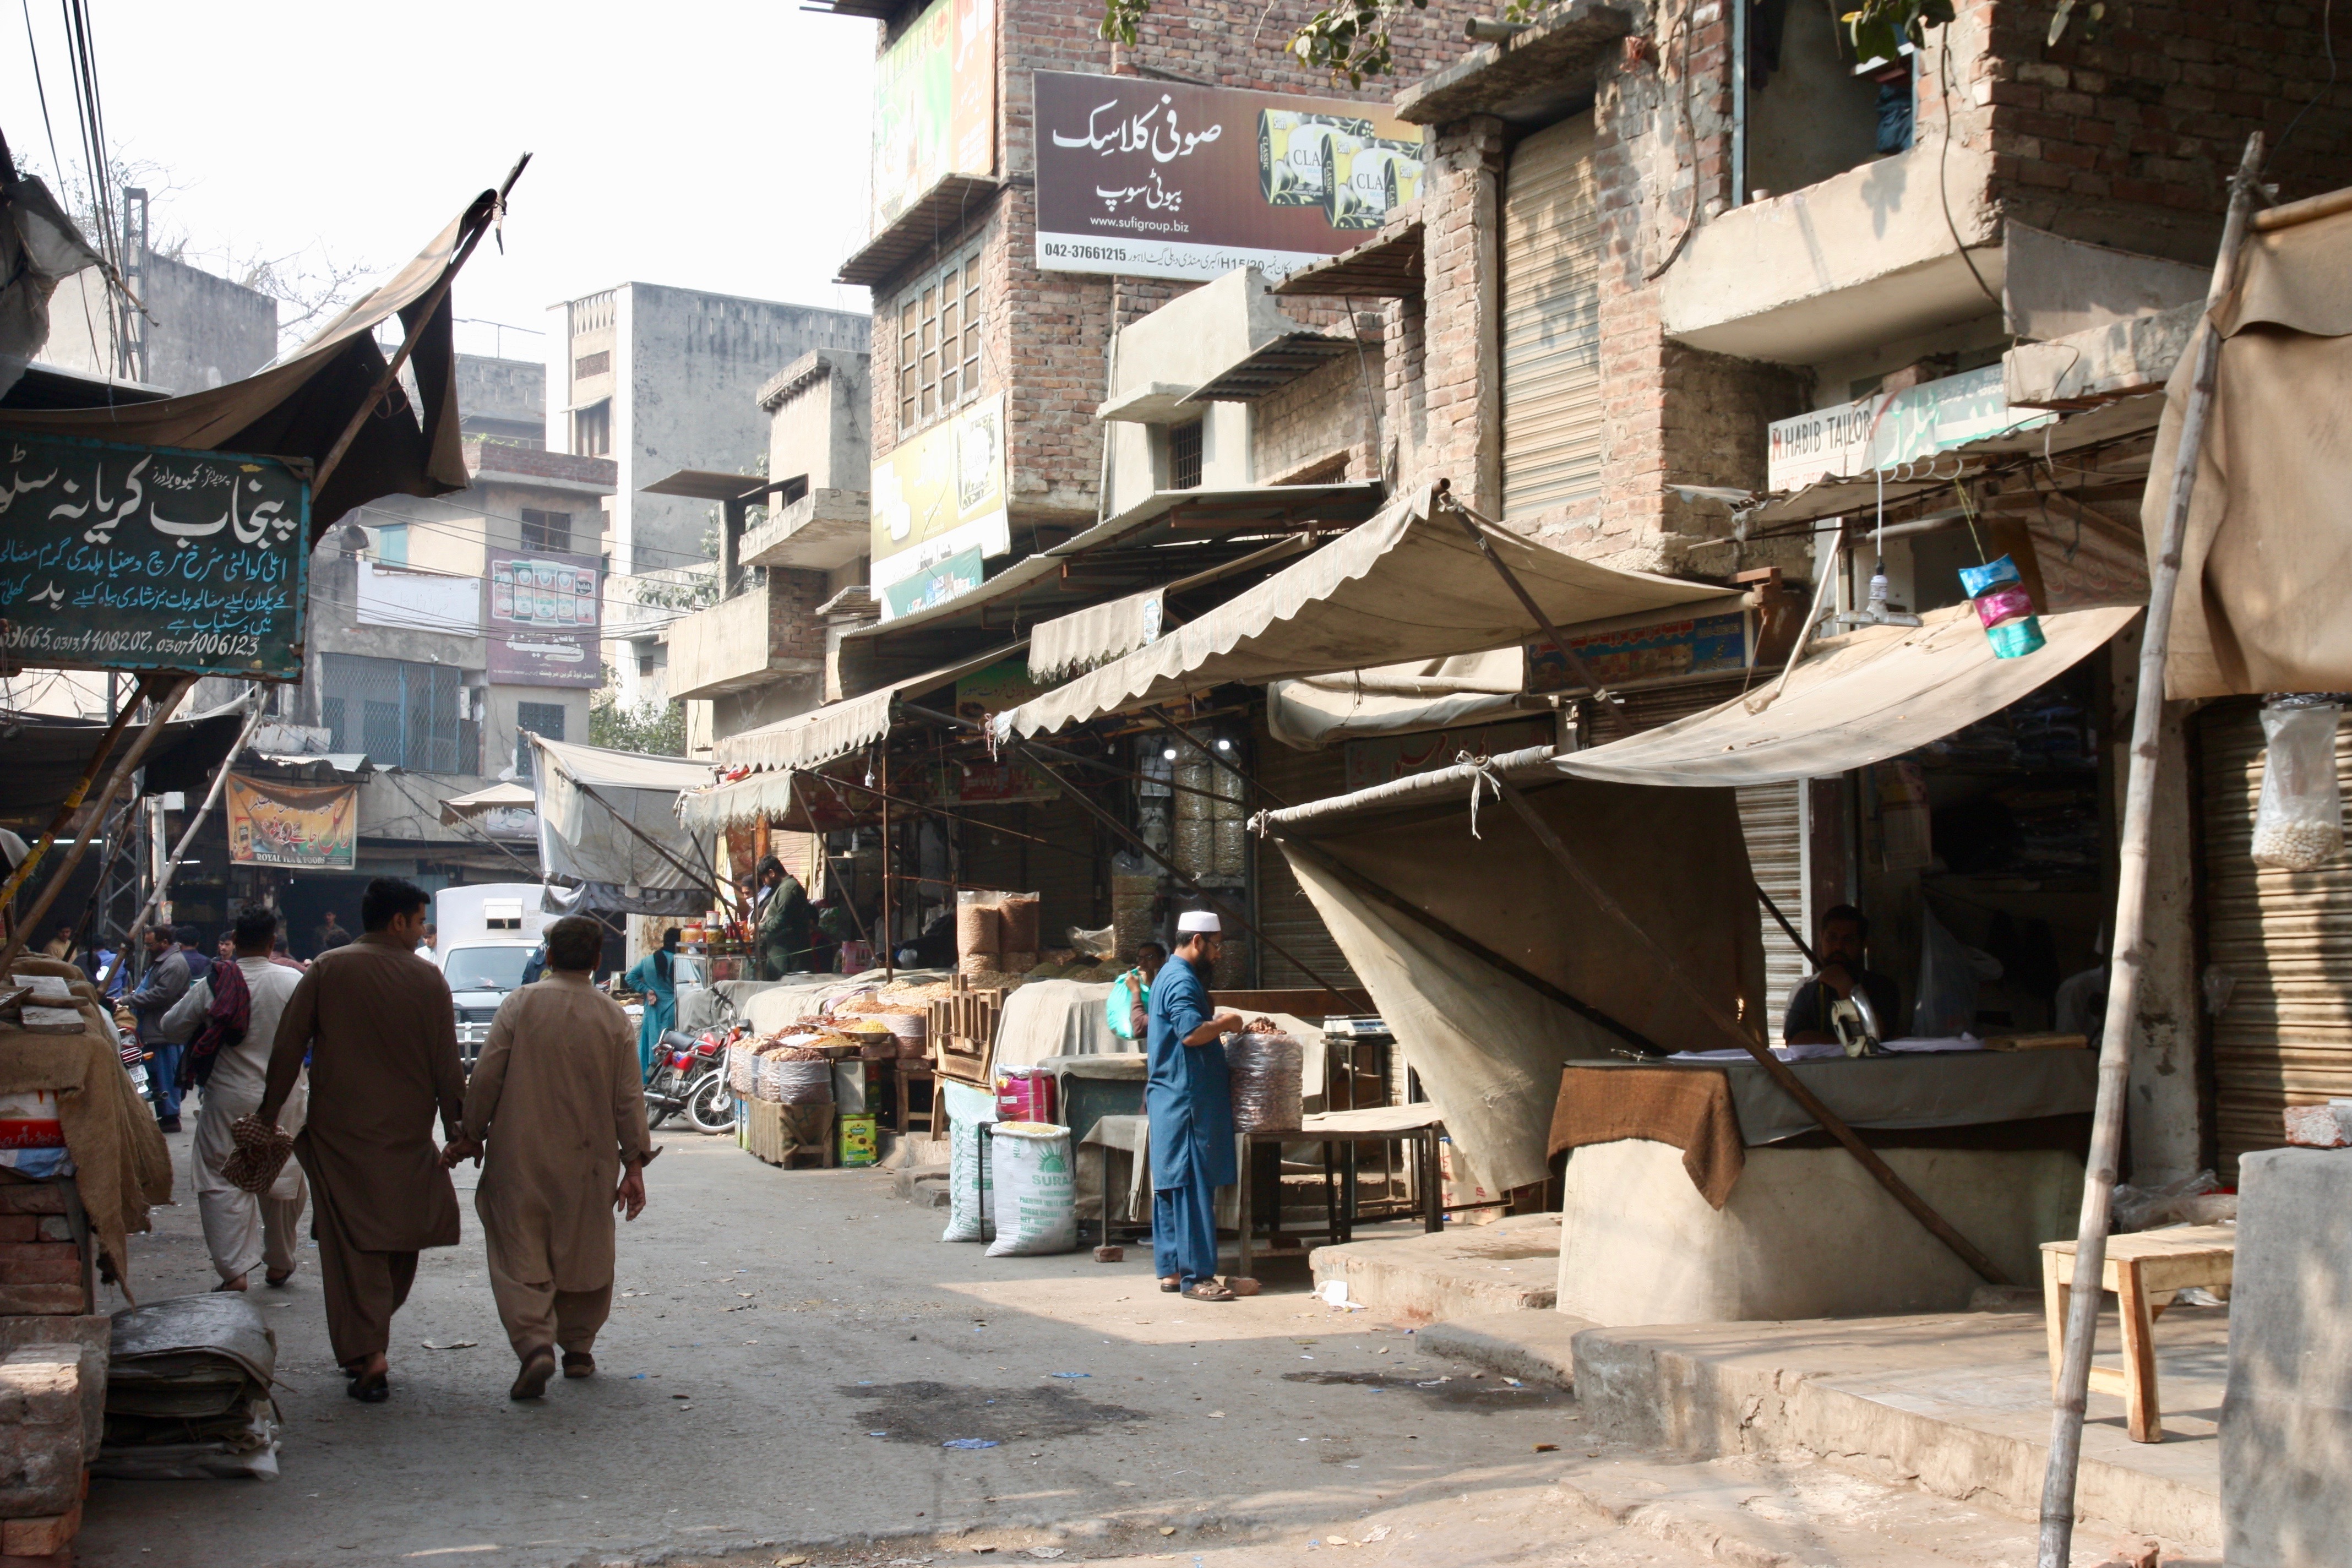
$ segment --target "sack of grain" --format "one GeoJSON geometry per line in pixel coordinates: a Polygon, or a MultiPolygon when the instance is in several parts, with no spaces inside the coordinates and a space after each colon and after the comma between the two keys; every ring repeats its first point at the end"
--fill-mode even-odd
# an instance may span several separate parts
{"type": "Polygon", "coordinates": [[[1247,824],[1240,819],[1220,819],[1213,822],[1213,865],[1215,873],[1219,878],[1238,879],[1245,877],[1247,862],[1247,824]]]}
{"type": "Polygon", "coordinates": [[[990,1163],[982,1136],[982,1126],[995,1120],[994,1100],[992,1091],[951,1081],[938,1084],[939,1104],[950,1119],[950,1216],[941,1238],[945,1242],[977,1242],[984,1239],[984,1228],[993,1198],[990,1163]]]}
{"type": "Polygon", "coordinates": [[[1246,1032],[1223,1036],[1223,1044],[1229,1069],[1235,1131],[1239,1132],[1293,1131],[1301,1127],[1303,1046],[1294,1036],[1267,1032],[1246,1032]]]}
{"type": "Polygon", "coordinates": [[[782,1060],[780,1052],[777,1058],[772,1058],[769,1070],[773,1074],[774,1100],[787,1105],[810,1105],[831,1104],[833,1100],[833,1064],[820,1055],[815,1060],[782,1060]]]}
{"type": "Polygon", "coordinates": [[[756,1059],[752,1042],[737,1040],[727,1047],[727,1080],[730,1091],[738,1097],[752,1098],[755,1090],[756,1059]]]}
{"type": "Polygon", "coordinates": [[[997,1237],[987,1248],[989,1258],[1068,1252],[1076,1248],[1075,1182],[1071,1161],[1070,1130],[1045,1122],[999,1121],[992,1130],[991,1141],[994,1180],[992,1209],[997,1237]]]}
{"type": "Polygon", "coordinates": [[[957,891],[956,927],[959,966],[966,974],[976,972],[972,961],[976,958],[986,960],[979,968],[992,967],[993,956],[1002,951],[1002,916],[992,893],[965,889],[957,891]]]}

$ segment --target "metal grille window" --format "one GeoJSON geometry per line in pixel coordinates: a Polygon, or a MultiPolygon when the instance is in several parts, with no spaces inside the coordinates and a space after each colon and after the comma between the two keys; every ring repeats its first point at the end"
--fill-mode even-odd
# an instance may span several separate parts
{"type": "Polygon", "coordinates": [[[520,511],[521,531],[521,546],[524,550],[567,553],[571,551],[572,521],[570,513],[525,509],[520,511]]]}
{"type": "Polygon", "coordinates": [[[463,725],[461,672],[452,667],[328,653],[322,656],[321,721],[331,731],[334,751],[364,752],[377,764],[433,773],[473,772],[474,760],[461,756],[463,725]]]}
{"type": "Polygon", "coordinates": [[[611,367],[611,350],[600,350],[581,355],[576,359],[574,370],[575,378],[583,380],[609,374],[611,367]]]}
{"type": "Polygon", "coordinates": [[[901,434],[908,432],[979,395],[982,329],[980,251],[974,248],[902,296],[898,306],[898,369],[901,434]]]}
{"type": "Polygon", "coordinates": [[[565,710],[559,704],[521,701],[517,704],[515,764],[519,776],[527,780],[532,776],[531,749],[527,736],[536,734],[549,740],[560,742],[565,739],[565,710]]]}
{"type": "Polygon", "coordinates": [[[1168,433],[1168,488],[1174,489],[1198,489],[1202,483],[1203,425],[1202,421],[1196,421],[1170,426],[1168,433]]]}

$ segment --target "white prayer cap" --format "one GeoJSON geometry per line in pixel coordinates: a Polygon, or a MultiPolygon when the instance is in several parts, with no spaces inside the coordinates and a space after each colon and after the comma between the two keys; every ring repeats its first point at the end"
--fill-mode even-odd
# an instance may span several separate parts
{"type": "Polygon", "coordinates": [[[1219,916],[1213,911],[1197,910],[1184,912],[1179,916],[1178,931],[1185,934],[1201,932],[1213,933],[1221,932],[1222,927],[1219,916]]]}

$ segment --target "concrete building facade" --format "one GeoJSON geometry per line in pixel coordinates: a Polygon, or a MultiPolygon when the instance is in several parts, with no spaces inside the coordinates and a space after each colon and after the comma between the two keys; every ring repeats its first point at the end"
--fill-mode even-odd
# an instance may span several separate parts
{"type": "MultiPolygon", "coordinates": [[[[183,261],[149,251],[142,260],[138,290],[152,319],[135,323],[142,363],[132,377],[179,395],[241,380],[278,355],[278,300],[183,261]]],[[[61,280],[50,301],[51,331],[40,358],[51,363],[100,374],[121,374],[121,329],[113,321],[110,289],[92,268],[61,280]]]]}

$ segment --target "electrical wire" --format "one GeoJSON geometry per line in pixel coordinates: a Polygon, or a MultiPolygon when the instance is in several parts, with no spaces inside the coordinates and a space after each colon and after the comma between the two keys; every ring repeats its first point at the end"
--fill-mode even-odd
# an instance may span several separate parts
{"type": "Polygon", "coordinates": [[[2326,80],[2294,115],[2271,151],[2271,159],[2275,160],[2304,119],[2316,103],[2331,94],[2337,79],[2338,63],[2333,47],[2332,34],[2332,0],[2324,0],[2323,10],[2322,41],[2328,69],[2326,80]]]}
{"type": "Polygon", "coordinates": [[[1952,49],[1951,29],[1956,24],[1948,24],[1937,47],[1939,85],[1942,90],[1944,115],[1937,161],[1938,194],[1942,213],[1958,252],[1981,291],[1996,309],[2007,312],[2003,300],[1987,283],[1958,232],[1949,202],[1947,173],[1949,150],[1954,133],[1953,114],[1956,89],[1952,80],[1950,64],[1952,49]]]}

